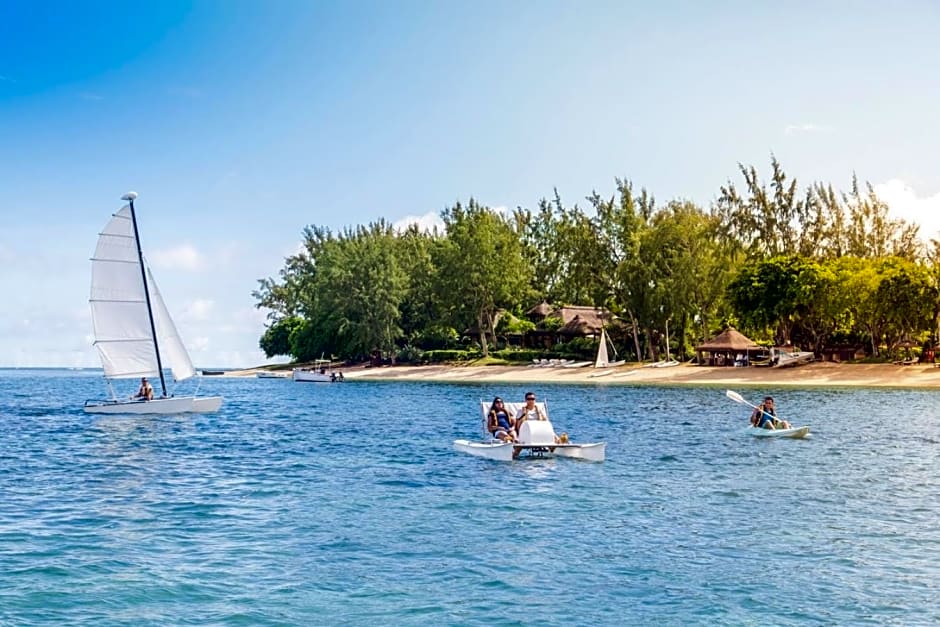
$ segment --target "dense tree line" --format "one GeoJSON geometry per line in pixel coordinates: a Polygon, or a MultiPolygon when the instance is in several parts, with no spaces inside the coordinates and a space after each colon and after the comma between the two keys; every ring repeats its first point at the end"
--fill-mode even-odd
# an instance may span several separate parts
{"type": "Polygon", "coordinates": [[[940,245],[923,246],[916,226],[892,218],[872,187],[853,178],[847,193],[818,182],[801,189],[773,157],[769,184],[762,181],[754,166],[738,166],[744,185],[728,180],[710,208],[677,198],[660,205],[646,189],[636,190],[628,180],[616,180],[616,191],[608,197],[592,192],[581,206],[566,206],[558,194],[530,209],[521,207],[510,213],[495,211],[471,199],[442,211],[443,230],[426,233],[413,226],[400,233],[384,221],[336,232],[310,225],[303,230],[303,250],[287,259],[277,278],[262,279],[253,295],[270,313],[270,325],[259,342],[265,353],[307,360],[326,355],[355,360],[377,355],[411,360],[428,350],[455,348],[469,343],[484,356],[508,334],[533,328],[523,313],[539,302],[607,307],[619,317],[613,336],[636,359],[658,359],[664,350],[686,357],[695,345],[732,323],[758,340],[780,344],[790,342],[818,351],[832,343],[864,345],[875,356],[906,342],[934,341],[940,309],[940,245]]]}

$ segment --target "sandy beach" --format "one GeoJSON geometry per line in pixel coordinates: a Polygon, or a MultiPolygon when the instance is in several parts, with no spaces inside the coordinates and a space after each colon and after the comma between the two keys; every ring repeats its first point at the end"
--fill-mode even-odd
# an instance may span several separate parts
{"type": "MultiPolygon", "coordinates": [[[[409,381],[533,383],[559,383],[613,385],[674,385],[867,387],[940,388],[940,369],[932,364],[902,366],[890,364],[845,364],[819,362],[792,368],[746,368],[698,366],[688,364],[667,368],[640,367],[628,365],[605,370],[597,370],[591,367],[571,368],[558,367],[443,365],[370,367],[358,366],[340,369],[348,380],[386,380],[409,381]]],[[[259,368],[227,372],[225,376],[255,376],[259,368]]]]}

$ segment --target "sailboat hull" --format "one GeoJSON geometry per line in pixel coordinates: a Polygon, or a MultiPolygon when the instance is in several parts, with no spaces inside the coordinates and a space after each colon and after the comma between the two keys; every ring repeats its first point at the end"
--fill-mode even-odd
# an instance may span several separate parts
{"type": "Polygon", "coordinates": [[[136,400],[128,401],[114,401],[86,402],[84,409],[85,413],[108,414],[128,414],[145,415],[191,413],[211,413],[219,410],[223,400],[219,395],[214,397],[178,397],[160,398],[149,401],[136,400]]]}

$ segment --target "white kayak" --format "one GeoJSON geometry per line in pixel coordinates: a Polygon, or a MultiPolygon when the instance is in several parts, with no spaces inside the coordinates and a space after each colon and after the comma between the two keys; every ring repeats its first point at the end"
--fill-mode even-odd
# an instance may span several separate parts
{"type": "Polygon", "coordinates": [[[808,426],[793,427],[789,429],[768,429],[753,427],[747,427],[746,432],[756,437],[787,438],[798,439],[806,437],[810,435],[810,427],[808,426]]]}

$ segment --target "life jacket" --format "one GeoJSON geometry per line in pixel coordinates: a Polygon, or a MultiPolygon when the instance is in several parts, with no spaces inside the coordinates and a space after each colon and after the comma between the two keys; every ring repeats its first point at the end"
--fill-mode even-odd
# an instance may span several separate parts
{"type": "Polygon", "coordinates": [[[760,411],[757,418],[757,427],[763,427],[765,421],[770,420],[774,424],[776,424],[776,415],[774,409],[768,409],[762,404],[760,407],[760,411]]]}

